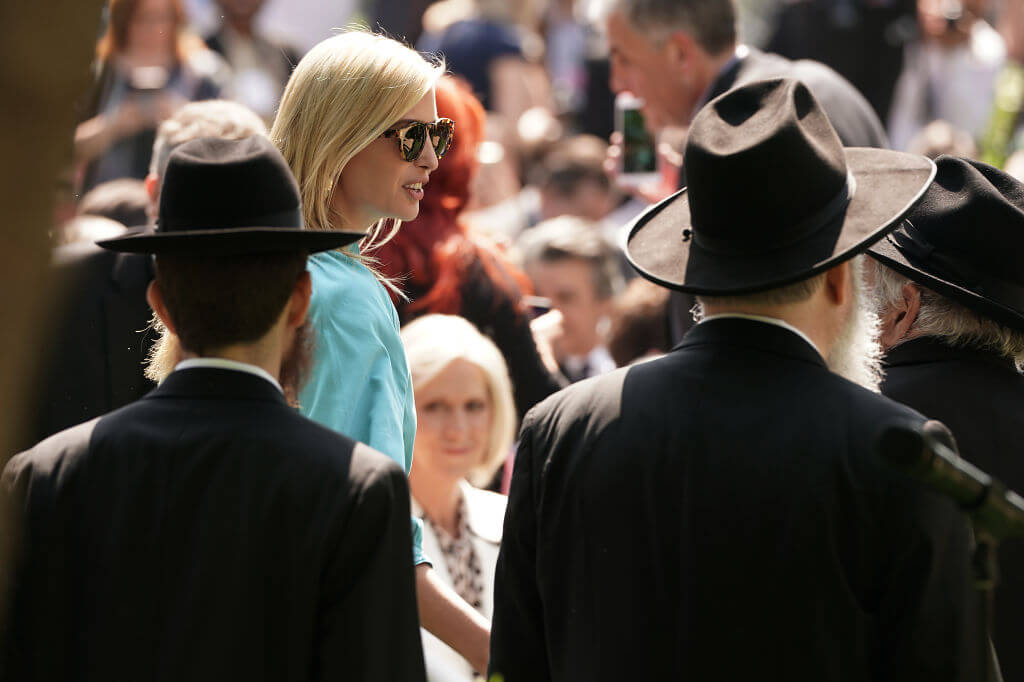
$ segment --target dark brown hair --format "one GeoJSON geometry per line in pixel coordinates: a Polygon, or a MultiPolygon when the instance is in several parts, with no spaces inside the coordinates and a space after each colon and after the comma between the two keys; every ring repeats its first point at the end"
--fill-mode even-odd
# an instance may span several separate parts
{"type": "Polygon", "coordinates": [[[169,315],[184,349],[201,355],[233,344],[253,342],[264,336],[278,319],[292,293],[297,279],[305,269],[307,254],[290,252],[233,256],[160,255],[156,259],[156,280],[169,315]]]}

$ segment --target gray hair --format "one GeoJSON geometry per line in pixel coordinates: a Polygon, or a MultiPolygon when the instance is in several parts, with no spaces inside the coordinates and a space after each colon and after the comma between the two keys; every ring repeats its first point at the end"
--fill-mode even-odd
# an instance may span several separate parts
{"type": "Polygon", "coordinates": [[[898,305],[903,297],[902,288],[909,283],[920,292],[920,303],[917,317],[909,330],[910,338],[921,336],[937,337],[949,345],[975,348],[992,351],[1014,362],[1018,370],[1024,370],[1024,332],[1015,330],[996,322],[913,281],[872,258],[874,270],[873,296],[878,313],[883,316],[887,310],[898,305]]]}
{"type": "Polygon", "coordinates": [[[594,0],[591,16],[605,16],[620,11],[633,27],[659,38],[663,38],[669,33],[677,30],[689,33],[705,51],[712,55],[716,55],[732,48],[737,40],[737,14],[734,0],[594,0]]]}
{"type": "Polygon", "coordinates": [[[826,275],[822,273],[806,279],[790,284],[760,292],[727,296],[696,296],[698,307],[698,315],[703,317],[703,308],[707,305],[727,305],[732,306],[755,305],[779,305],[803,302],[807,300],[822,287],[826,275]]]}
{"type": "Polygon", "coordinates": [[[258,135],[267,136],[268,132],[266,126],[260,117],[250,109],[238,103],[226,100],[207,100],[188,103],[180,108],[171,117],[160,124],[155,139],[149,171],[158,178],[162,178],[173,150],[182,144],[203,137],[214,137],[235,140],[258,135]]]}
{"type": "Polygon", "coordinates": [[[613,245],[602,235],[598,224],[583,218],[565,215],[542,222],[526,232],[521,239],[520,245],[524,269],[529,270],[537,263],[548,263],[566,260],[577,260],[586,262],[591,266],[594,290],[600,300],[606,300],[611,298],[625,287],[620,269],[618,253],[613,245]]]}

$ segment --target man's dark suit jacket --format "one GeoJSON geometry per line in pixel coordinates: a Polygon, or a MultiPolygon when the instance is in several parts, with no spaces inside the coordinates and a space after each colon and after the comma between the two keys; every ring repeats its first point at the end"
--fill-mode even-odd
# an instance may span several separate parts
{"type": "Polygon", "coordinates": [[[543,402],[526,417],[516,461],[497,570],[490,671],[503,673],[507,682],[554,680],[764,680],[793,681],[973,679],[956,673],[967,661],[964,620],[971,618],[967,523],[951,503],[888,469],[871,447],[884,424],[923,421],[919,414],[830,373],[816,351],[793,332],[769,324],[723,318],[696,326],[676,349],[664,357],[574,385],[543,402]]]}
{"type": "MultiPolygon", "coordinates": [[[[886,358],[886,377],[882,389],[884,394],[944,423],[953,431],[961,456],[1024,495],[1024,442],[1021,437],[1024,424],[1024,376],[1018,373],[1012,362],[989,351],[950,347],[934,337],[923,337],[900,344],[889,351],[886,358]]],[[[997,589],[994,623],[995,642],[1005,681],[1024,679],[1024,541],[1009,541],[999,547],[1000,583],[997,589]]]]}
{"type": "Polygon", "coordinates": [[[51,272],[62,283],[53,307],[53,318],[34,395],[30,399],[34,419],[21,445],[25,448],[64,429],[107,413],[142,397],[155,385],[144,376],[144,361],[156,334],[152,332],[144,333],[152,314],[145,297],[147,287],[153,276],[152,258],[146,255],[115,253],[90,244],[72,244],[57,250],[51,272]]]}
{"type": "Polygon", "coordinates": [[[197,368],[178,371],[143,399],[109,415],[62,432],[11,460],[3,475],[4,488],[24,501],[22,552],[16,568],[7,630],[0,648],[0,678],[12,680],[178,681],[271,680],[424,680],[424,674],[412,571],[408,488],[403,471],[388,458],[298,415],[269,381],[240,371],[197,368]]]}
{"type": "Polygon", "coordinates": [[[844,146],[884,148],[888,146],[888,141],[882,124],[869,103],[852,84],[835,71],[821,63],[809,60],[792,61],[780,56],[748,48],[749,52],[746,56],[733,62],[720,73],[710,88],[705,101],[709,101],[733,88],[755,81],[780,77],[797,79],[805,83],[825,111],[844,146]]]}
{"type": "MultiPolygon", "coordinates": [[[[805,83],[824,109],[844,146],[884,148],[888,147],[888,140],[883,126],[870,104],[855,87],[835,71],[821,63],[809,60],[791,61],[780,56],[748,48],[749,52],[745,57],[732,61],[718,76],[709,88],[704,104],[735,87],[759,80],[782,77],[799,79],[805,83]]],[[[669,314],[669,325],[672,343],[678,343],[694,323],[690,311],[696,301],[692,295],[674,291],[670,297],[669,314]]],[[[681,173],[680,187],[686,186],[685,167],[681,173]]]]}

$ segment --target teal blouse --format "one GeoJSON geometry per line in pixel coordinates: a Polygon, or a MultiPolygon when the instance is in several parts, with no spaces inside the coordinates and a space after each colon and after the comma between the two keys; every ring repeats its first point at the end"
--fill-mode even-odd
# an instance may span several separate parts
{"type": "MultiPolygon", "coordinates": [[[[315,332],[314,364],[309,378],[299,396],[302,414],[325,426],[388,455],[409,472],[412,461],[416,421],[414,397],[406,355],[399,336],[399,318],[389,295],[370,270],[356,260],[336,251],[327,251],[310,256],[307,266],[312,278],[312,297],[309,316],[315,332]]],[[[422,522],[412,518],[414,564],[427,562],[422,552],[422,522]]]]}

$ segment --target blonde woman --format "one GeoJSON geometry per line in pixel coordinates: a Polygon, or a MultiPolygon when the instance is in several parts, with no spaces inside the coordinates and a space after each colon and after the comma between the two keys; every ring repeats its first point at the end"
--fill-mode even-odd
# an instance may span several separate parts
{"type": "MultiPolygon", "coordinates": [[[[411,465],[415,432],[415,410],[410,375],[400,340],[398,318],[384,285],[368,267],[366,258],[399,221],[415,219],[429,178],[452,139],[452,122],[437,117],[434,88],[445,67],[425,61],[418,53],[392,39],[354,30],[322,41],[299,62],[285,90],[271,133],[299,182],[306,228],[317,230],[359,230],[367,233],[359,249],[319,253],[308,260],[314,288],[309,317],[317,336],[313,367],[300,398],[302,414],[390,456],[408,471],[411,465]]],[[[458,650],[480,671],[486,667],[489,632],[487,621],[438,580],[422,552],[422,526],[413,518],[413,555],[421,620],[425,627],[458,650]]]]}
{"type": "MultiPolygon", "coordinates": [[[[437,575],[489,621],[493,611],[494,574],[502,532],[506,497],[476,487],[487,484],[509,453],[514,436],[516,415],[508,370],[499,349],[466,320],[458,316],[432,314],[419,318],[401,330],[412,374],[418,421],[414,461],[410,477],[413,513],[424,521],[424,550],[434,558],[437,575]]],[[[468,682],[474,678],[471,666],[454,651],[429,633],[422,634],[428,681],[437,682],[468,682]]]]}

